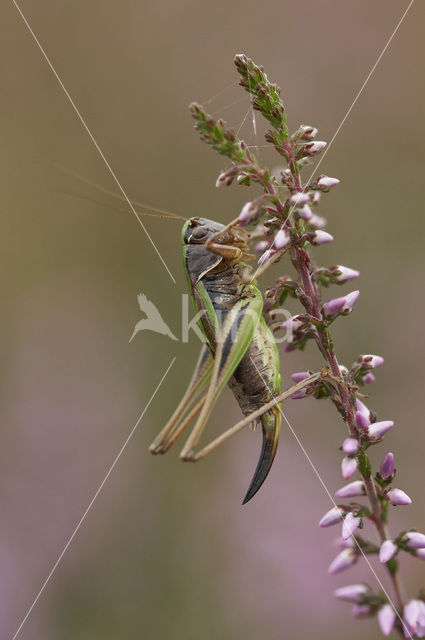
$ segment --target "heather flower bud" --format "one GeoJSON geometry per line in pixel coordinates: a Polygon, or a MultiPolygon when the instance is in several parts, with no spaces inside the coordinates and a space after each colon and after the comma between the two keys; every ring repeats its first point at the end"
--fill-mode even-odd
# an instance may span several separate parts
{"type": "Polygon", "coordinates": [[[378,355],[367,354],[367,355],[360,355],[358,361],[372,368],[376,368],[378,366],[382,365],[384,361],[384,358],[378,355]]]}
{"type": "Polygon", "coordinates": [[[320,192],[314,192],[311,197],[311,201],[313,205],[318,205],[320,200],[321,194],[320,192]]]}
{"type": "Polygon", "coordinates": [[[389,561],[397,552],[398,548],[392,540],[385,540],[382,544],[380,548],[379,557],[381,563],[385,563],[389,561]]]}
{"type": "Polygon", "coordinates": [[[325,303],[323,307],[326,315],[331,316],[336,315],[342,313],[347,313],[351,312],[357,301],[359,297],[360,293],[357,289],[356,291],[351,292],[345,296],[338,298],[332,299],[325,303]]]}
{"type": "Polygon", "coordinates": [[[301,389],[291,395],[290,398],[293,399],[301,399],[306,397],[306,389],[301,389]]]}
{"type": "Polygon", "coordinates": [[[403,537],[407,539],[407,544],[410,548],[415,549],[425,549],[425,535],[421,533],[414,531],[405,533],[407,534],[403,537]]]}
{"type": "Polygon", "coordinates": [[[229,176],[227,171],[225,170],[221,171],[216,181],[215,186],[218,188],[222,186],[228,186],[233,182],[234,176],[234,175],[229,176]]]}
{"type": "Polygon", "coordinates": [[[425,560],[425,548],[421,548],[416,550],[416,556],[421,559],[425,560]]]}
{"type": "Polygon", "coordinates": [[[308,221],[312,219],[313,215],[313,213],[309,205],[305,204],[307,205],[302,206],[297,212],[299,217],[303,219],[308,221]]]}
{"type": "Polygon", "coordinates": [[[351,615],[358,618],[368,616],[372,614],[373,613],[373,609],[371,605],[367,604],[357,604],[352,607],[351,611],[351,615]]]}
{"type": "Polygon", "coordinates": [[[403,491],[400,489],[394,488],[387,492],[387,497],[388,497],[392,505],[396,506],[405,505],[410,505],[412,502],[411,498],[403,491]]]}
{"type": "Polygon", "coordinates": [[[339,573],[355,564],[358,558],[355,552],[351,548],[347,548],[340,552],[332,562],[328,569],[328,574],[333,575],[339,573]]]}
{"type": "Polygon", "coordinates": [[[255,245],[254,250],[258,253],[262,253],[268,248],[269,244],[270,243],[266,240],[262,240],[255,245]]]}
{"type": "Polygon", "coordinates": [[[258,265],[261,266],[267,262],[271,257],[277,253],[274,249],[267,249],[260,257],[258,260],[258,265]]]}
{"type": "Polygon", "coordinates": [[[323,150],[327,143],[323,141],[316,141],[308,143],[304,146],[303,153],[304,153],[309,156],[312,156],[317,154],[323,150]]]}
{"type": "Polygon", "coordinates": [[[359,448],[359,444],[357,440],[354,438],[350,437],[345,439],[341,447],[343,452],[347,455],[353,455],[357,452],[359,448]]]}
{"type": "Polygon", "coordinates": [[[318,187],[326,191],[337,185],[340,181],[339,179],[330,177],[325,175],[320,175],[317,181],[317,183],[318,187]]]}
{"type": "Polygon", "coordinates": [[[327,512],[326,512],[319,522],[319,527],[326,527],[334,525],[341,521],[344,511],[338,507],[334,507],[327,512]]]}
{"type": "MultiPolygon", "coordinates": [[[[420,638],[425,637],[425,603],[421,600],[413,599],[405,605],[403,613],[403,621],[411,635],[409,636],[415,635],[420,638]]],[[[405,628],[405,636],[408,637],[406,632],[405,628]]]]}
{"type": "Polygon", "coordinates": [[[290,242],[290,238],[289,236],[284,229],[280,229],[275,235],[274,244],[277,250],[279,250],[285,247],[290,242]]]}
{"type": "Polygon", "coordinates": [[[390,480],[394,474],[394,458],[393,453],[389,452],[383,459],[380,464],[379,471],[380,476],[385,480],[390,480]]]}
{"type": "Polygon", "coordinates": [[[310,374],[307,370],[306,372],[296,372],[292,374],[291,375],[291,379],[296,383],[298,383],[304,380],[310,376],[310,374]]]}
{"type": "Polygon", "coordinates": [[[353,514],[352,512],[349,512],[344,519],[342,529],[342,540],[347,540],[353,535],[360,525],[361,519],[353,514]]]}
{"type": "Polygon", "coordinates": [[[292,195],[289,200],[290,204],[294,206],[301,207],[310,202],[310,197],[307,193],[301,192],[297,192],[292,195]]]}
{"type": "Polygon", "coordinates": [[[365,429],[370,425],[370,421],[362,412],[358,411],[357,411],[355,416],[356,418],[356,423],[357,427],[361,429],[365,429]]]}
{"type": "Polygon", "coordinates": [[[370,411],[363,402],[361,402],[357,397],[356,402],[356,423],[357,427],[363,429],[367,428],[370,424],[370,411]]]}
{"type": "MultiPolygon", "coordinates": [[[[318,229],[309,235],[309,240],[314,246],[318,246],[324,244],[332,242],[334,238],[331,234],[320,229],[318,229]]],[[[313,218],[309,221],[312,222],[313,218]]]]}
{"type": "Polygon", "coordinates": [[[318,131],[318,129],[314,127],[306,125],[300,125],[299,129],[297,131],[294,135],[294,138],[300,138],[304,140],[311,140],[317,135],[318,131]]]}
{"type": "Polygon", "coordinates": [[[344,457],[341,464],[341,470],[343,478],[346,479],[350,478],[355,472],[357,469],[358,464],[356,459],[351,457],[344,457]]]}
{"type": "Polygon", "coordinates": [[[352,585],[348,585],[337,589],[333,592],[335,598],[349,602],[356,603],[361,603],[364,599],[370,592],[370,588],[364,584],[356,584],[352,585]]]}
{"type": "Polygon", "coordinates": [[[350,483],[342,487],[336,492],[335,491],[335,496],[342,498],[362,496],[366,494],[364,485],[362,480],[358,480],[350,483]]]}
{"type": "Polygon", "coordinates": [[[252,215],[257,213],[257,208],[256,206],[254,211],[253,213],[252,207],[253,203],[250,201],[246,203],[245,203],[238,217],[239,221],[243,223],[245,223],[249,221],[252,216],[252,215]]]}
{"type": "Polygon", "coordinates": [[[375,377],[373,373],[369,372],[362,377],[362,379],[363,383],[367,384],[375,382],[375,377]]]}
{"type": "Polygon", "coordinates": [[[360,274],[359,271],[339,265],[335,268],[334,273],[335,279],[340,283],[346,282],[346,281],[357,278],[360,274]]]}
{"type": "Polygon", "coordinates": [[[395,623],[396,615],[395,611],[391,605],[387,603],[378,611],[377,617],[379,626],[382,633],[386,636],[390,635],[395,623]]]}
{"type": "Polygon", "coordinates": [[[335,541],[335,546],[339,549],[341,550],[349,548],[354,548],[355,543],[353,539],[351,538],[350,538],[346,540],[342,540],[342,538],[337,538],[335,541]]]}
{"type": "Polygon", "coordinates": [[[369,425],[367,429],[368,438],[371,440],[378,440],[382,438],[394,425],[394,421],[379,421],[381,422],[376,422],[369,425]]]}
{"type": "Polygon", "coordinates": [[[318,229],[322,229],[326,227],[327,221],[324,217],[319,216],[315,214],[314,213],[312,217],[309,221],[309,225],[317,228],[318,229]]]}

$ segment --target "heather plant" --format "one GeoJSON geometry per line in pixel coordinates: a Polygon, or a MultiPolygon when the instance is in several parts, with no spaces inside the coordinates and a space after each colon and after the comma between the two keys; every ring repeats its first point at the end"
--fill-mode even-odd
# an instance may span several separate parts
{"type": "MultiPolygon", "coordinates": [[[[257,193],[243,206],[235,224],[250,229],[255,252],[259,254],[258,265],[253,277],[259,277],[276,262],[288,259],[296,272],[294,276],[283,274],[264,293],[264,316],[274,331],[286,330],[289,336],[285,348],[287,352],[304,349],[312,341],[319,350],[331,377],[321,378],[293,395],[294,399],[328,399],[336,408],[348,432],[340,447],[342,477],[349,482],[335,492],[336,501],[319,522],[320,527],[342,526],[338,554],[327,569],[333,575],[347,570],[358,562],[365,562],[365,573],[372,569],[367,556],[376,554],[389,576],[392,587],[391,595],[384,590],[379,579],[378,589],[365,583],[353,584],[336,589],[334,597],[352,603],[352,614],[357,617],[376,616],[382,633],[387,636],[393,631],[407,638],[425,638],[425,591],[406,598],[401,582],[399,558],[405,553],[425,560],[425,535],[409,528],[392,536],[388,530],[392,506],[410,505],[411,499],[402,489],[394,485],[396,473],[393,453],[384,453],[379,469],[373,470],[367,451],[383,443],[386,433],[395,426],[392,420],[379,418],[363,401],[365,397],[361,390],[375,381],[375,370],[383,364],[383,357],[364,353],[348,368],[340,363],[331,333],[332,325],[352,312],[359,298],[358,289],[334,298],[328,292],[357,278],[360,274],[357,270],[341,265],[326,267],[318,266],[312,256],[320,245],[333,241],[332,235],[325,230],[326,220],[316,213],[321,197],[340,183],[338,179],[322,174],[303,182],[301,172],[327,145],[315,139],[318,131],[314,126],[301,125],[294,133],[290,133],[279,86],[270,82],[263,68],[244,55],[236,55],[235,62],[241,85],[251,96],[252,107],[268,121],[270,127],[265,134],[266,142],[273,146],[286,165],[277,176],[260,166],[251,148],[233,132],[223,120],[213,118],[197,103],[190,104],[190,109],[202,139],[232,163],[218,175],[217,187],[235,184],[257,187],[257,193]],[[282,324],[276,323],[277,311],[289,296],[298,301],[301,310],[282,324]],[[366,522],[375,531],[367,537],[364,533],[366,522]]],[[[292,380],[297,383],[309,377],[312,371],[292,373],[292,380]]]]}

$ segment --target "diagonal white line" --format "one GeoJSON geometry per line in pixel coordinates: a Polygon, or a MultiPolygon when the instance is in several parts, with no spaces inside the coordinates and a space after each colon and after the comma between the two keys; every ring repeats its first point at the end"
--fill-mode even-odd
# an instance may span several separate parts
{"type": "Polygon", "coordinates": [[[174,357],[162,377],[138,419],[126,439],[97,490],[88,505],[80,520],[74,530],[45,580],[14,635],[12,640],[16,639],[26,621],[43,592],[74,538],[84,521],[86,517],[117,463],[122,454],[137,428],[150,405],[164,381],[176,358],[174,357]]]}
{"type": "Polygon", "coordinates": [[[146,235],[153,248],[157,254],[173,282],[176,284],[176,280],[174,278],[157,247],[153,240],[132,204],[117,177],[85,121],[51,62],[31,27],[17,3],[16,0],[12,1],[29,31],[58,82],[91,140],[104,162],[114,180],[146,235]]]}
{"type": "MultiPolygon", "coordinates": [[[[414,0],[410,0],[408,5],[398,22],[395,28],[370,71],[351,104],[337,128],[329,143],[314,168],[307,182],[309,183],[322,163],[326,155],[357,102],[378,65],[388,48],[411,7],[413,4],[414,0]]],[[[296,201],[288,213],[288,215],[281,227],[283,230],[286,226],[288,221],[290,221],[294,211],[302,194],[300,193],[296,201]]],[[[255,272],[252,279],[255,279],[259,270],[259,266],[255,272]]],[[[269,249],[273,248],[275,240],[274,239],[269,249]]]]}
{"type": "MultiPolygon", "coordinates": [[[[308,462],[334,507],[338,507],[331,493],[298,436],[279,405],[279,410],[281,414],[288,426],[297,443],[301,449],[308,462]]],[[[369,568],[401,623],[408,638],[413,639],[394,603],[364,552],[353,534],[351,536],[354,543],[355,543],[369,568]]],[[[251,361],[273,399],[275,398],[275,396],[258,368],[251,357],[251,361]]],[[[340,520],[343,520],[342,515],[340,520]]]]}

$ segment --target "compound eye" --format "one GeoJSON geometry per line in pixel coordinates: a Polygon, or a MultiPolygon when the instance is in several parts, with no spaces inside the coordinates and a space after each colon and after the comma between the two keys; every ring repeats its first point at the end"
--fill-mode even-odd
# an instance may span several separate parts
{"type": "Polygon", "coordinates": [[[192,236],[193,238],[198,240],[202,239],[206,237],[208,233],[208,229],[204,226],[199,226],[193,231],[192,236]]]}

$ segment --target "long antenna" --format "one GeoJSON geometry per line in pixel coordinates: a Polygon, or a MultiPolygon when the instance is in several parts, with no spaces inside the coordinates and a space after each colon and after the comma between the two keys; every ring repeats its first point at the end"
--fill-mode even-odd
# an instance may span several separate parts
{"type": "MultiPolygon", "coordinates": [[[[79,180],[93,187],[97,190],[121,201],[127,202],[128,200],[119,194],[108,189],[89,179],[75,171],[55,162],[54,166],[66,173],[75,177],[79,180]]],[[[181,220],[187,220],[187,219],[172,212],[166,211],[134,200],[128,199],[134,205],[161,214],[161,217],[175,218],[181,220]]],[[[143,215],[153,215],[144,212],[143,215]]],[[[94,200],[93,201],[102,204],[101,202],[94,200]]],[[[125,209],[117,209],[123,211],[125,209]]]]}
{"type": "MultiPolygon", "coordinates": [[[[116,211],[125,212],[131,212],[131,210],[127,208],[114,206],[92,197],[70,191],[55,189],[54,192],[68,195],[88,201],[116,211]]],[[[172,220],[182,220],[186,221],[188,219],[181,216],[174,214],[168,214],[167,212],[161,213],[157,213],[141,211],[136,212],[141,215],[150,217],[167,219],[172,220]]],[[[133,202],[137,206],[142,206],[137,203],[133,202]]]]}

